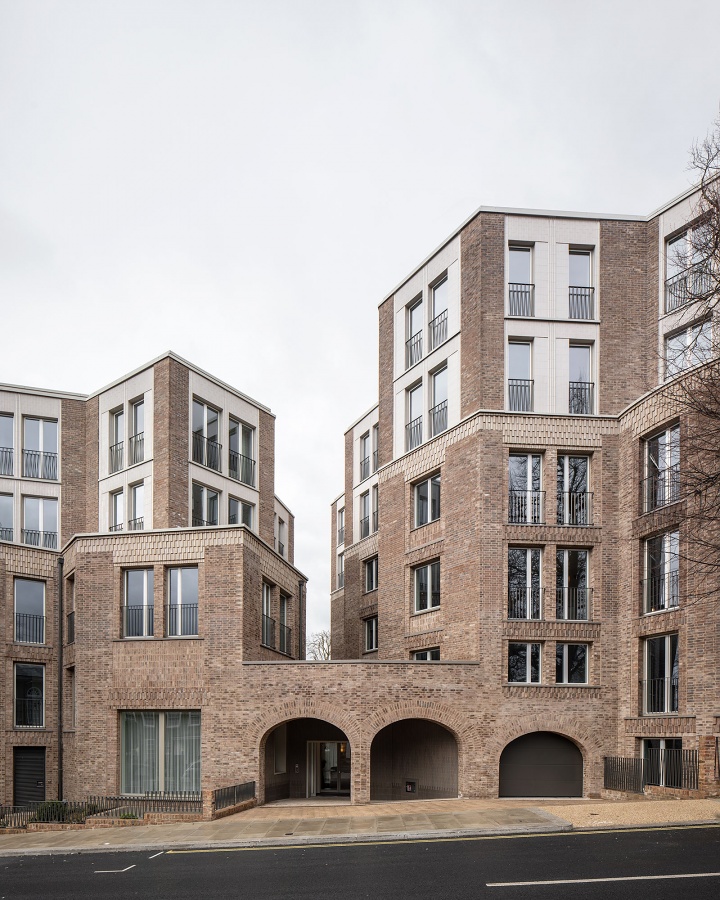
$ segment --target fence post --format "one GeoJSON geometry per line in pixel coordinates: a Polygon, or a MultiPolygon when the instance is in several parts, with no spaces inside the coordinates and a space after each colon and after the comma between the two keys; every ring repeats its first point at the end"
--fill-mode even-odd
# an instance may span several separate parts
{"type": "Polygon", "coordinates": [[[203,790],[202,793],[202,816],[203,820],[213,820],[215,813],[215,791],[203,790]]]}

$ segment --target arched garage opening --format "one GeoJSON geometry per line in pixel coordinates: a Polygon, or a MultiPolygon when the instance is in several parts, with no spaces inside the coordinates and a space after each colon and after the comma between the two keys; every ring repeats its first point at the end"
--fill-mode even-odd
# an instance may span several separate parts
{"type": "Polygon", "coordinates": [[[499,797],[581,797],[583,793],[583,757],[578,747],[567,738],[552,732],[535,732],[520,737],[508,744],[503,751],[500,758],[499,797]]]}
{"type": "Polygon", "coordinates": [[[303,798],[321,796],[350,796],[351,750],[347,736],[337,727],[321,719],[301,718],[288,721],[277,726],[268,734],[265,744],[265,802],[291,798],[303,798]]]}
{"type": "Polygon", "coordinates": [[[401,800],[455,798],[458,794],[458,752],[456,739],[452,733],[437,723],[421,719],[406,719],[391,724],[379,731],[372,742],[370,772],[371,800],[401,800]]]}

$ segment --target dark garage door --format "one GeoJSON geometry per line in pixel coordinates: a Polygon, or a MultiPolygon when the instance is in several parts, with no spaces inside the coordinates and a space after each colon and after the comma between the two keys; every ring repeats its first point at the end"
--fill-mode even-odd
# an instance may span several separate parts
{"type": "Polygon", "coordinates": [[[45,800],[45,748],[29,747],[15,747],[13,755],[14,765],[14,804],[18,806],[26,805],[32,802],[45,800]]]}
{"type": "Polygon", "coordinates": [[[538,732],[523,736],[508,744],[500,757],[500,783],[499,796],[504,797],[581,797],[583,792],[583,765],[582,754],[575,744],[562,736],[549,732],[538,732]]]}

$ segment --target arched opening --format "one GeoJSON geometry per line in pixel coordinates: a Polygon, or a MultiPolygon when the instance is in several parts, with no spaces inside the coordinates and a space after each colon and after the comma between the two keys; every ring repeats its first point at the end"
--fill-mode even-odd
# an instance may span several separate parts
{"type": "Polygon", "coordinates": [[[371,800],[402,800],[456,798],[458,794],[458,751],[456,739],[449,730],[435,722],[422,719],[406,719],[391,724],[379,731],[371,744],[370,785],[371,800]]]}
{"type": "Polygon", "coordinates": [[[583,759],[581,751],[571,740],[553,732],[534,732],[520,737],[508,744],[501,754],[499,770],[499,797],[581,797],[583,793],[583,759]]]}
{"type": "Polygon", "coordinates": [[[282,799],[324,796],[350,796],[351,750],[347,736],[337,727],[321,719],[303,718],[288,721],[277,726],[268,734],[265,744],[265,803],[282,799]]]}

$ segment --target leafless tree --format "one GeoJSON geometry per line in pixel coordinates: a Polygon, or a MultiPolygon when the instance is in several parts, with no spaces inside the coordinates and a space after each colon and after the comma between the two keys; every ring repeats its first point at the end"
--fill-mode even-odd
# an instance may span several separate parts
{"type": "Polygon", "coordinates": [[[311,660],[331,660],[331,636],[330,631],[325,629],[311,634],[307,639],[306,652],[306,657],[311,660]]]}

